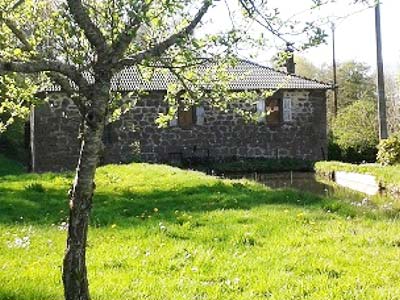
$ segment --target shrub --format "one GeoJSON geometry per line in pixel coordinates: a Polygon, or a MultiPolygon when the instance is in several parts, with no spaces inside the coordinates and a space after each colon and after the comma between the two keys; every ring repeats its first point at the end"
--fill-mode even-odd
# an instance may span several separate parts
{"type": "MultiPolygon", "coordinates": [[[[0,178],[1,176],[12,175],[16,175],[21,174],[25,172],[23,165],[15,161],[9,159],[4,156],[5,155],[0,154],[0,178]]],[[[1,183],[1,178],[0,181],[1,183]]]]}
{"type": "MultiPolygon", "coordinates": [[[[25,125],[25,120],[20,119],[16,119],[13,124],[10,125],[5,132],[0,133],[0,149],[1,153],[10,158],[23,164],[26,164],[28,161],[28,150],[25,144],[26,140],[25,125]]],[[[0,120],[3,118],[0,116],[0,120]]]]}
{"type": "Polygon", "coordinates": [[[374,102],[366,100],[358,100],[341,111],[333,122],[331,130],[332,132],[330,143],[330,150],[335,149],[335,153],[340,155],[342,157],[334,157],[334,159],[338,159],[349,162],[359,162],[366,161],[371,162],[375,161],[378,141],[378,124],[377,119],[376,106],[374,102]]]}
{"type": "Polygon", "coordinates": [[[341,147],[338,145],[334,139],[332,132],[331,130],[328,135],[328,160],[332,161],[342,161],[346,160],[344,159],[341,147]]]}
{"type": "Polygon", "coordinates": [[[399,132],[395,134],[394,134],[387,139],[383,140],[379,143],[378,148],[377,161],[382,164],[385,165],[390,165],[399,164],[400,162],[400,132],[399,132]]]}

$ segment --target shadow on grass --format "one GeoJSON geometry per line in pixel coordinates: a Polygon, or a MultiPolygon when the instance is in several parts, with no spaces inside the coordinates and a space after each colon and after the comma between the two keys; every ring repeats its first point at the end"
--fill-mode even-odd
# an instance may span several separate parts
{"type": "Polygon", "coordinates": [[[211,185],[201,185],[194,187],[188,187],[173,191],[155,190],[150,193],[135,193],[128,191],[122,192],[116,200],[109,202],[110,196],[99,192],[96,197],[97,204],[94,210],[94,221],[110,223],[115,216],[119,216],[118,220],[135,218],[139,219],[143,219],[149,216],[156,217],[167,220],[176,218],[175,211],[194,213],[198,213],[219,210],[248,210],[263,205],[269,205],[273,204],[278,205],[311,206],[320,202],[321,198],[309,194],[305,194],[290,190],[279,190],[253,189],[239,183],[233,185],[233,186],[222,183],[211,185]]]}
{"type": "MultiPolygon", "coordinates": [[[[358,209],[343,202],[330,200],[308,193],[285,189],[269,190],[260,186],[243,184],[239,182],[229,183],[218,181],[212,184],[206,184],[189,187],[183,187],[172,190],[168,189],[156,189],[149,192],[133,192],[128,189],[109,192],[100,190],[95,194],[91,219],[91,225],[100,226],[116,223],[128,226],[134,225],[149,217],[158,220],[171,220],[176,218],[175,211],[194,213],[231,209],[238,210],[247,210],[264,205],[277,205],[303,207],[328,210],[352,216],[356,215],[358,209]]],[[[46,189],[45,191],[24,189],[20,190],[2,186],[0,190],[0,223],[7,224],[40,224],[44,225],[59,224],[67,219],[68,213],[67,190],[64,186],[57,189],[46,189]]]]}
{"type": "Polygon", "coordinates": [[[60,300],[64,298],[56,294],[51,294],[47,292],[49,291],[45,291],[38,289],[33,288],[27,289],[23,289],[23,291],[28,291],[27,293],[23,293],[21,289],[21,291],[5,289],[0,286],[0,299],[3,300],[43,300],[45,299],[60,300]]]}
{"type": "MultiPolygon", "coordinates": [[[[148,215],[157,210],[160,217],[167,218],[172,218],[176,210],[191,212],[201,212],[224,209],[250,209],[256,206],[270,204],[310,205],[319,202],[321,198],[311,195],[288,190],[267,190],[259,187],[255,188],[241,183],[227,184],[221,181],[211,185],[200,185],[192,187],[184,187],[173,190],[163,189],[156,189],[146,193],[133,192],[128,189],[120,191],[107,192],[101,191],[96,192],[93,203],[92,223],[99,224],[108,224],[112,222],[123,222],[144,214],[148,215]]],[[[31,222],[42,224],[57,224],[66,220],[68,207],[67,202],[67,191],[65,187],[40,191],[26,189],[20,190],[4,187],[0,187],[0,223],[31,222]]]]}
{"type": "Polygon", "coordinates": [[[47,190],[44,192],[22,191],[5,188],[0,188],[0,223],[32,222],[43,224],[51,224],[59,221],[65,218],[67,206],[67,195],[66,190],[47,190]]]}

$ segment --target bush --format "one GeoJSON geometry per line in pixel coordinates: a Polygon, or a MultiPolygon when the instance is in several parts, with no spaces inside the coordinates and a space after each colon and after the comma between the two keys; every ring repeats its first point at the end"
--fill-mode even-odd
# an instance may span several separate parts
{"type": "MultiPolygon", "coordinates": [[[[25,172],[23,165],[15,161],[9,159],[0,153],[0,177],[3,176],[10,175],[16,175],[21,174],[25,172]]],[[[0,182],[1,182],[1,178],[0,178],[0,182]]]]}
{"type": "Polygon", "coordinates": [[[382,164],[385,165],[389,165],[400,164],[400,132],[398,132],[387,139],[383,140],[379,143],[378,148],[377,161],[382,164]]]}
{"type": "Polygon", "coordinates": [[[332,161],[344,161],[342,150],[339,145],[335,142],[332,132],[330,131],[328,135],[328,160],[332,161]]]}
{"type": "Polygon", "coordinates": [[[366,100],[360,100],[355,102],[341,111],[333,122],[331,130],[332,132],[330,139],[329,150],[331,150],[330,159],[339,160],[349,162],[360,162],[364,161],[371,162],[375,162],[377,150],[376,146],[378,143],[378,124],[377,119],[376,106],[374,102],[366,100]]]}
{"type": "Polygon", "coordinates": [[[328,146],[328,161],[338,161],[350,163],[372,163],[376,161],[377,153],[377,147],[370,147],[362,149],[349,147],[350,148],[343,148],[337,144],[336,140],[330,139],[328,146]]]}
{"type": "Polygon", "coordinates": [[[28,163],[28,157],[29,155],[28,150],[25,144],[26,142],[25,124],[25,120],[18,119],[12,124],[11,124],[5,132],[0,133],[0,152],[4,155],[8,157],[25,165],[28,163]]]}

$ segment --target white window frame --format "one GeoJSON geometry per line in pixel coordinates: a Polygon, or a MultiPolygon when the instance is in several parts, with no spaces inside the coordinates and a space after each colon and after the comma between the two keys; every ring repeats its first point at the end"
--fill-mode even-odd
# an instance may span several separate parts
{"type": "Polygon", "coordinates": [[[292,101],[291,97],[288,97],[286,96],[282,98],[282,108],[283,114],[282,112],[283,122],[291,122],[292,120],[292,101]]]}
{"type": "Polygon", "coordinates": [[[266,107],[266,100],[264,99],[259,99],[257,102],[257,106],[258,122],[265,122],[266,114],[265,115],[266,107]]]}
{"type": "Polygon", "coordinates": [[[205,115],[205,110],[203,106],[197,106],[195,107],[196,119],[196,125],[204,125],[205,115]]]}

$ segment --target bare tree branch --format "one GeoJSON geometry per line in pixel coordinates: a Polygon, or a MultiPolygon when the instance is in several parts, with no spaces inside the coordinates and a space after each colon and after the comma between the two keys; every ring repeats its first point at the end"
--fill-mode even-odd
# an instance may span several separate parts
{"type": "Polygon", "coordinates": [[[203,65],[208,62],[209,62],[213,61],[210,59],[203,58],[199,58],[193,62],[189,63],[178,63],[180,64],[174,63],[166,63],[166,60],[163,60],[162,63],[148,63],[142,64],[143,63],[139,64],[145,67],[163,69],[181,69],[199,66],[203,65]]]}
{"type": "Polygon", "coordinates": [[[77,91],[71,84],[71,80],[58,73],[54,72],[49,72],[49,76],[51,80],[60,86],[62,91],[66,93],[78,108],[82,115],[84,114],[85,110],[85,105],[81,100],[78,94],[77,95],[77,91]]]}
{"type": "Polygon", "coordinates": [[[25,0],[19,0],[15,3],[14,3],[11,9],[11,10],[15,10],[17,8],[25,2],[25,0]]]}
{"type": "Polygon", "coordinates": [[[56,61],[42,60],[35,60],[24,62],[20,62],[6,61],[0,60],[0,74],[12,72],[23,73],[36,73],[48,71],[59,73],[69,78],[75,82],[78,86],[82,87],[87,85],[86,81],[78,70],[73,67],[56,61]]]}
{"type": "Polygon", "coordinates": [[[185,80],[189,80],[183,76],[181,76],[181,74],[173,68],[168,68],[171,73],[179,80],[184,88],[189,94],[191,98],[195,99],[197,98],[195,94],[186,82],[185,80]]]}
{"type": "Polygon", "coordinates": [[[121,69],[125,66],[139,63],[145,59],[153,57],[158,57],[165,53],[169,48],[177,43],[180,39],[191,35],[196,27],[200,22],[203,17],[207,12],[212,3],[212,0],[205,0],[202,6],[198,11],[192,21],[183,29],[180,32],[173,34],[163,41],[155,45],[148,49],[138,53],[132,57],[120,60],[117,64],[117,69],[121,69]]]}
{"type": "Polygon", "coordinates": [[[285,38],[283,36],[277,29],[275,29],[271,22],[271,20],[261,12],[260,11],[257,6],[254,0],[239,0],[239,2],[248,15],[253,18],[254,21],[266,29],[274,35],[283,41],[287,44],[292,44],[285,38]],[[258,15],[261,19],[260,21],[257,17],[258,15]]]}
{"type": "Polygon", "coordinates": [[[58,73],[54,72],[49,72],[49,75],[50,79],[60,86],[62,90],[70,96],[77,92],[76,91],[73,87],[72,88],[71,82],[68,78],[58,73]]]}
{"type": "MultiPolygon", "coordinates": [[[[55,83],[59,84],[62,88],[67,94],[72,95],[75,91],[71,84],[71,80],[76,81],[76,84],[79,86],[86,83],[82,77],[77,70],[73,70],[70,66],[65,65],[55,66],[56,63],[47,61],[46,64],[51,64],[57,68],[65,70],[66,71],[50,71],[49,76],[55,83]],[[70,79],[66,78],[63,76],[68,76],[72,78],[70,79]]],[[[23,50],[30,51],[34,50],[33,46],[30,44],[26,35],[22,30],[20,30],[15,22],[3,17],[0,13],[0,21],[3,21],[5,25],[9,28],[21,43],[23,44],[24,48],[23,50]]],[[[19,65],[11,65],[7,62],[2,63],[0,60],[0,74],[2,67],[6,72],[5,68],[10,67],[13,69],[16,68],[13,72],[17,72],[23,68],[20,62],[19,65]]],[[[21,0],[15,3],[19,5],[25,1],[21,0]]],[[[33,57],[33,59],[36,63],[40,63],[40,61],[36,61],[37,57],[33,57]]],[[[32,65],[31,61],[26,64],[32,65]]],[[[26,73],[36,73],[30,71],[26,73]]],[[[40,67],[31,67],[34,69],[40,67]]]]}
{"type": "Polygon", "coordinates": [[[21,30],[20,30],[15,22],[7,18],[4,18],[1,13],[0,16],[0,22],[2,21],[12,32],[18,39],[23,45],[24,47],[23,51],[24,50],[29,51],[33,51],[33,48],[29,42],[27,38],[25,33],[21,30]]]}
{"type": "Polygon", "coordinates": [[[95,48],[97,52],[100,56],[106,54],[108,47],[105,38],[98,27],[94,24],[89,16],[88,12],[84,5],[83,5],[81,0],[67,0],[68,6],[70,11],[78,25],[83,30],[86,37],[91,45],[95,48]]]}
{"type": "Polygon", "coordinates": [[[141,16],[145,14],[147,14],[146,13],[150,7],[153,1],[150,1],[142,6],[139,10],[141,11],[140,15],[138,15],[132,20],[126,26],[123,32],[118,36],[116,41],[112,48],[112,57],[118,58],[123,55],[123,54],[129,46],[136,35],[139,28],[140,28],[141,22],[141,16]]]}

